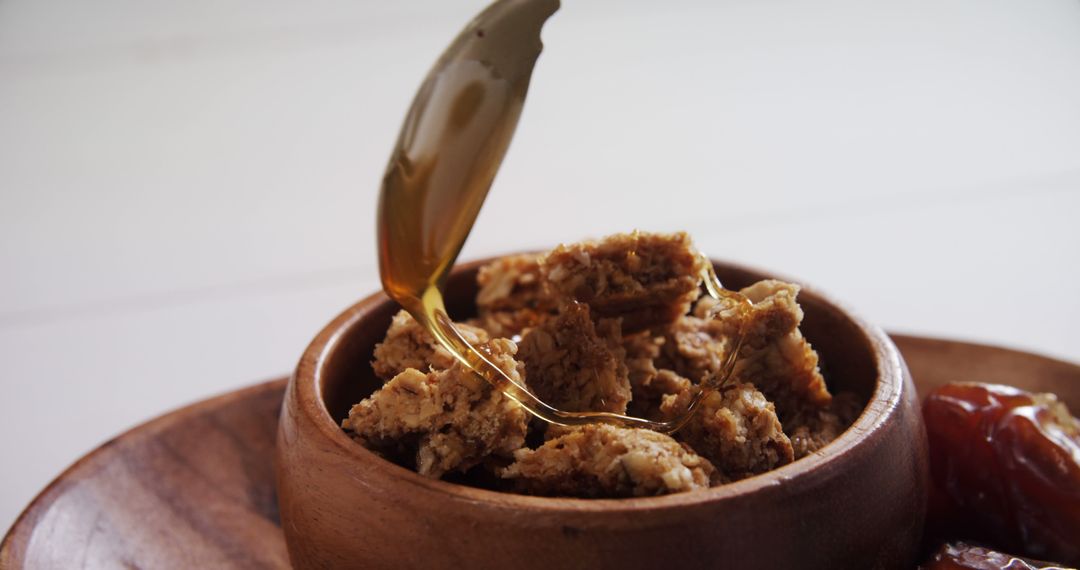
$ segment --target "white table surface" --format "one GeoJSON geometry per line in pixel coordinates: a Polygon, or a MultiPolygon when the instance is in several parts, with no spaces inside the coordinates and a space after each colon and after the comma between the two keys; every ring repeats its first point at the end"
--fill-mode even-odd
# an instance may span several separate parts
{"type": "MultiPolygon", "coordinates": [[[[750,0],[650,2],[567,0],[543,33],[546,45],[516,139],[462,259],[627,230],[688,230],[707,253],[796,276],[831,293],[888,330],[977,340],[1080,361],[1080,4],[1075,0],[770,1],[750,0]]],[[[288,372],[311,336],[338,311],[376,288],[373,212],[379,180],[406,106],[431,62],[484,1],[206,0],[8,0],[0,3],[0,368],[0,530],[6,527],[39,489],[76,458],[112,435],[179,405],[288,372]]]]}

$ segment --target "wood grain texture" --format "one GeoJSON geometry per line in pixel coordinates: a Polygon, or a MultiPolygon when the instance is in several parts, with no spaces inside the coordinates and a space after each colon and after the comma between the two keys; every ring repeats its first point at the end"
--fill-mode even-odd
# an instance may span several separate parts
{"type": "MultiPolygon", "coordinates": [[[[283,535],[279,527],[272,475],[273,444],[285,381],[278,380],[210,399],[158,418],[106,443],[65,471],[35,499],[7,534],[0,551],[0,569],[83,568],[288,568],[283,535]]],[[[903,354],[920,393],[951,380],[982,380],[1057,392],[1074,412],[1080,410],[1080,366],[1023,352],[975,344],[894,334],[893,338],[903,354]]]]}
{"type": "Polygon", "coordinates": [[[918,390],[922,395],[946,383],[961,381],[1004,384],[1035,392],[1053,392],[1067,404],[1074,416],[1080,414],[1080,368],[1075,364],[1034,354],[1006,348],[948,340],[896,334],[890,334],[910,367],[918,390]]]}
{"type": "Polygon", "coordinates": [[[284,380],[275,380],[188,406],[143,425],[107,442],[66,470],[34,500],[13,526],[0,549],[1,569],[208,568],[289,568],[278,518],[271,461],[284,380]]]}
{"type": "MultiPolygon", "coordinates": [[[[904,570],[915,563],[923,524],[929,470],[925,437],[915,389],[893,343],[880,331],[814,288],[804,286],[798,297],[805,316],[800,329],[819,354],[830,388],[855,392],[867,405],[850,429],[817,453],[759,475],[706,490],[653,497],[590,499],[536,497],[499,492],[430,479],[387,461],[355,442],[339,427],[347,409],[381,385],[369,366],[375,344],[383,337],[397,306],[380,291],[349,308],[319,332],[303,355],[286,392],[279,429],[276,466],[279,505],[291,560],[297,568],[443,568],[592,569],[715,568],[717,560],[732,568],[770,570],[775,568],[904,570]]],[[[450,315],[460,320],[475,314],[476,271],[490,259],[456,265],[446,281],[445,295],[450,315]]],[[[729,288],[738,289],[768,277],[768,273],[714,260],[716,274],[729,288]]]]}

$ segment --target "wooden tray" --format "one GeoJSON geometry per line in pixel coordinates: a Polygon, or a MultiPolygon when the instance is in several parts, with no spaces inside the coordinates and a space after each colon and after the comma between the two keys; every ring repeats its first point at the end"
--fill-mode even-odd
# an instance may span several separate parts
{"type": "MultiPolygon", "coordinates": [[[[286,380],[279,379],[206,400],[157,418],[111,440],[75,463],[40,493],[16,521],[0,547],[0,570],[35,568],[289,568],[275,497],[272,460],[279,408],[286,380]]],[[[1028,389],[1055,392],[1075,411],[1080,410],[1080,366],[1019,351],[966,343],[893,334],[921,393],[949,381],[964,380],[1005,383],[1028,389]]]]}

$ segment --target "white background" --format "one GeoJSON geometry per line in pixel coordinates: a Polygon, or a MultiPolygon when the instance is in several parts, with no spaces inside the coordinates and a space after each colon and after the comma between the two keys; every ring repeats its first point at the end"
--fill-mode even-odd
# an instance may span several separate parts
{"type": "MultiPolygon", "coordinates": [[[[521,127],[462,259],[633,229],[688,230],[709,254],[796,276],[825,289],[886,329],[990,342],[1080,361],[1080,229],[1080,3],[1076,0],[819,0],[631,1],[567,0],[545,29],[545,44],[521,127]]],[[[113,434],[179,405],[288,372],[312,335],[342,308],[377,288],[373,218],[378,182],[407,105],[431,62],[484,1],[232,0],[7,0],[0,3],[0,493],[0,529],[6,528],[33,495],[70,462],[113,434]]]]}

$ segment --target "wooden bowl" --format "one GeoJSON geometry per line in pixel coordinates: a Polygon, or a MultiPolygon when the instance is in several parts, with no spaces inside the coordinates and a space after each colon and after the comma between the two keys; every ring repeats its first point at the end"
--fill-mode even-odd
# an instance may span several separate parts
{"type": "MultiPolygon", "coordinates": [[[[377,456],[349,438],[338,426],[350,407],[380,386],[369,367],[374,345],[382,339],[397,306],[381,293],[365,298],[332,321],[309,345],[290,381],[283,404],[276,451],[276,475],[281,518],[291,561],[298,568],[495,568],[499,569],[608,568],[623,570],[639,568],[911,568],[915,562],[924,518],[928,475],[925,434],[912,380],[895,346],[881,330],[866,323],[813,289],[804,288],[799,298],[806,315],[802,330],[818,351],[830,389],[855,391],[869,403],[862,414],[842,436],[816,454],[764,474],[707,490],[658,497],[596,500],[534,497],[492,491],[428,479],[377,456]]],[[[457,266],[447,284],[446,296],[451,317],[459,319],[474,313],[475,273],[485,260],[457,266]]],[[[737,289],[767,276],[760,272],[716,262],[717,273],[727,286],[737,289]]]]}

